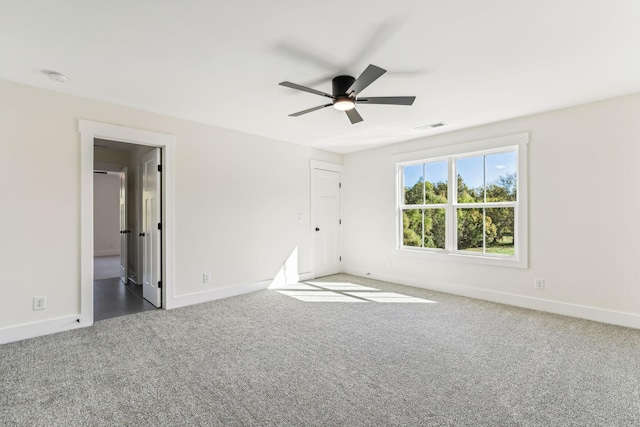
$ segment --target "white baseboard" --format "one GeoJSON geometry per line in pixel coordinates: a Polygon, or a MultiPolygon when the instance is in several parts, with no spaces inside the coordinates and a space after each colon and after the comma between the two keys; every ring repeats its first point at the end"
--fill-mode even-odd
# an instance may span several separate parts
{"type": "Polygon", "coordinates": [[[196,304],[230,297],[267,289],[274,280],[266,280],[264,281],[246,284],[236,285],[213,289],[207,291],[183,295],[174,296],[170,309],[196,304]]]}
{"type": "Polygon", "coordinates": [[[367,277],[399,284],[436,291],[504,304],[514,306],[600,322],[633,328],[640,329],[640,315],[588,306],[554,301],[507,293],[488,290],[457,284],[447,283],[435,283],[403,276],[373,272],[368,276],[352,269],[346,269],[345,273],[363,277],[367,277]]]}
{"type": "MultiPolygon", "coordinates": [[[[93,324],[91,320],[85,319],[80,315],[68,316],[32,323],[0,328],[0,344],[12,342],[89,326],[93,324]]],[[[267,280],[259,282],[224,287],[203,292],[184,295],[174,296],[171,303],[167,305],[168,309],[176,308],[244,294],[267,289],[274,280],[267,280]]]]}
{"type": "Polygon", "coordinates": [[[67,316],[43,321],[0,328],[0,344],[18,341],[36,337],[65,331],[80,328],[88,325],[78,322],[81,317],[79,314],[74,316],[67,316]]]}

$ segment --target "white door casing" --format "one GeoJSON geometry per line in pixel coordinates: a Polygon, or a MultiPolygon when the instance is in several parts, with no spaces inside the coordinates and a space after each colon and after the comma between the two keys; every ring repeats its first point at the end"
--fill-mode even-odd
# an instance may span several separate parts
{"type": "Polygon", "coordinates": [[[320,277],[341,272],[340,240],[341,236],[340,230],[341,226],[340,209],[341,171],[340,165],[311,161],[311,231],[313,238],[313,255],[314,277],[320,277]]]}
{"type": "Polygon", "coordinates": [[[142,233],[138,236],[142,239],[143,257],[143,297],[156,307],[161,307],[161,288],[159,284],[161,280],[161,231],[159,225],[161,221],[160,202],[161,189],[160,184],[161,178],[158,166],[160,165],[160,149],[156,148],[143,156],[142,220],[142,233]]]}
{"type": "Polygon", "coordinates": [[[119,218],[120,226],[120,279],[125,284],[127,283],[128,267],[128,244],[130,231],[128,228],[126,199],[127,197],[127,169],[125,166],[119,174],[120,184],[119,194],[120,220],[119,218]]]}
{"type": "Polygon", "coordinates": [[[80,226],[81,230],[80,263],[81,296],[79,317],[73,316],[72,324],[66,327],[71,328],[89,326],[93,324],[93,261],[94,257],[93,236],[93,188],[94,154],[94,139],[97,138],[152,147],[161,147],[163,159],[162,188],[162,214],[163,218],[162,245],[163,308],[175,308],[174,288],[175,276],[175,239],[174,235],[175,163],[176,137],[172,135],[81,119],[78,124],[81,140],[81,211],[80,226]]]}

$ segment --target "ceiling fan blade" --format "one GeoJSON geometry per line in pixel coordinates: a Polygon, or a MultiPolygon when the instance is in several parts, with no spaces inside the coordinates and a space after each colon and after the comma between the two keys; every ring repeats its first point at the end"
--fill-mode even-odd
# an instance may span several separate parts
{"type": "Polygon", "coordinates": [[[329,104],[323,105],[315,107],[309,109],[294,113],[289,115],[291,117],[296,117],[321,109],[334,105],[331,103],[329,104]]]}
{"type": "Polygon", "coordinates": [[[374,65],[370,64],[363,72],[355,81],[347,91],[347,94],[354,92],[358,94],[381,76],[387,71],[374,65]]]}
{"type": "Polygon", "coordinates": [[[363,121],[363,119],[360,115],[356,110],[355,108],[353,109],[347,110],[345,111],[352,124],[354,124],[363,121]]]}
{"type": "Polygon", "coordinates": [[[400,97],[376,97],[360,98],[356,99],[356,103],[378,104],[401,105],[412,105],[416,97],[414,96],[404,96],[400,97]]]}
{"type": "Polygon", "coordinates": [[[327,93],[320,91],[304,86],[293,83],[286,81],[279,83],[279,85],[287,87],[298,90],[303,91],[322,96],[328,97],[332,99],[334,99],[335,98],[331,95],[327,93]]]}
{"type": "Polygon", "coordinates": [[[317,53],[312,53],[315,49],[314,47],[304,44],[298,40],[294,42],[287,40],[279,43],[276,48],[282,52],[294,58],[308,62],[319,68],[332,71],[339,68],[339,65],[324,57],[317,53]]]}
{"type": "Polygon", "coordinates": [[[346,68],[351,68],[364,62],[367,58],[373,57],[376,52],[392,38],[394,34],[398,32],[405,18],[401,20],[399,17],[392,17],[371,28],[364,42],[346,66],[346,68]]]}

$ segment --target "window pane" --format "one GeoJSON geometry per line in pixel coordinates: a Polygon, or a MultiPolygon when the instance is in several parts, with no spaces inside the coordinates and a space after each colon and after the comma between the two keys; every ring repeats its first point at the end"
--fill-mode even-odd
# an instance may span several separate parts
{"type": "Polygon", "coordinates": [[[433,248],[438,248],[445,249],[446,218],[445,209],[425,209],[424,214],[424,247],[433,248]]]}
{"type": "Polygon", "coordinates": [[[433,162],[425,164],[425,204],[447,204],[447,192],[448,170],[448,162],[446,161],[433,162]]]}
{"type": "Polygon", "coordinates": [[[457,209],[457,249],[470,251],[483,252],[483,239],[484,235],[483,218],[483,209],[473,208],[466,208],[462,209],[457,209]]]}
{"type": "Polygon", "coordinates": [[[458,203],[469,203],[484,202],[484,156],[478,156],[474,157],[462,158],[456,160],[457,182],[458,203]]]}
{"type": "Polygon", "coordinates": [[[422,210],[414,209],[410,209],[406,210],[403,210],[403,246],[422,247],[422,240],[423,226],[422,221],[423,219],[422,210]]]}
{"type": "Polygon", "coordinates": [[[424,204],[424,189],[423,164],[406,166],[402,167],[403,175],[404,199],[404,204],[424,204]]]}
{"type": "Polygon", "coordinates": [[[509,152],[493,154],[485,156],[486,186],[487,202],[510,201],[517,201],[517,196],[516,192],[517,186],[517,154],[514,150],[509,152]]]}
{"type": "Polygon", "coordinates": [[[485,211],[485,227],[486,253],[509,255],[515,255],[514,244],[514,240],[515,208],[487,208],[485,211]]]}

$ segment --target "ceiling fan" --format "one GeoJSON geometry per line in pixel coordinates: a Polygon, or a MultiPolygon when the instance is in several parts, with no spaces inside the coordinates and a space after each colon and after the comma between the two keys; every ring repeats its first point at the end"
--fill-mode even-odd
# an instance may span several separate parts
{"type": "Polygon", "coordinates": [[[370,64],[357,79],[351,76],[341,75],[332,79],[332,94],[327,93],[311,88],[286,81],[279,83],[279,85],[311,93],[332,99],[331,103],[311,108],[291,114],[288,116],[295,117],[331,106],[346,113],[352,124],[364,121],[355,108],[356,104],[376,104],[399,105],[412,105],[416,96],[388,97],[378,97],[358,98],[359,93],[384,74],[386,70],[370,64]]]}

